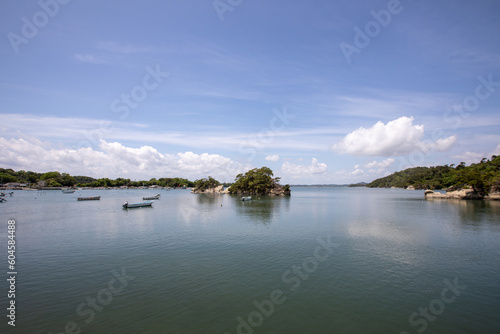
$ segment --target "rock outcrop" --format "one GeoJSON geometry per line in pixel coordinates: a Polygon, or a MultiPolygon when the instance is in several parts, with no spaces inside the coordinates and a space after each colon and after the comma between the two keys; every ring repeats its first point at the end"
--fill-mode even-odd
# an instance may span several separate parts
{"type": "Polygon", "coordinates": [[[289,187],[279,186],[277,186],[269,191],[268,195],[271,196],[290,196],[291,192],[289,187]]]}
{"type": "Polygon", "coordinates": [[[500,200],[500,192],[490,192],[489,194],[484,197],[484,199],[493,200],[500,200]]]}
{"type": "Polygon", "coordinates": [[[228,193],[228,189],[224,189],[224,185],[220,185],[218,186],[213,188],[209,188],[203,191],[195,188],[190,192],[197,194],[224,194],[228,193]]]}
{"type": "Polygon", "coordinates": [[[459,190],[451,191],[444,193],[435,192],[431,190],[426,190],[424,194],[426,199],[450,199],[473,200],[479,200],[484,198],[485,196],[472,189],[463,189],[459,190]]]}

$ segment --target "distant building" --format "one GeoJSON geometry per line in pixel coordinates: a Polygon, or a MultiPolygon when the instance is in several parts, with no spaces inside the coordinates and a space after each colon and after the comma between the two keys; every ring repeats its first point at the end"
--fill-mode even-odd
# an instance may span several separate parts
{"type": "Polygon", "coordinates": [[[39,181],[38,183],[37,181],[37,186],[40,187],[45,187],[47,186],[47,182],[45,181],[39,181]]]}
{"type": "Polygon", "coordinates": [[[3,187],[10,188],[20,188],[27,187],[27,184],[25,183],[7,183],[3,185],[3,187]]]}

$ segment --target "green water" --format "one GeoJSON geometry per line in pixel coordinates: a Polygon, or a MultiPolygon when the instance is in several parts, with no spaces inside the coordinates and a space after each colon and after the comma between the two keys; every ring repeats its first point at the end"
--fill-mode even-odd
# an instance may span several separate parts
{"type": "Polygon", "coordinates": [[[0,333],[218,333],[395,333],[500,333],[500,202],[424,201],[423,192],[396,189],[322,188],[292,188],[292,198],[259,198],[245,203],[229,195],[195,195],[186,190],[125,190],[79,191],[75,193],[18,191],[5,203],[0,204],[2,272],[7,279],[7,220],[16,219],[16,328],[7,325],[7,281],[3,278],[0,287],[2,319],[0,333]],[[141,196],[162,194],[151,208],[123,210],[121,204],[141,201],[141,196]],[[102,196],[100,201],[77,202],[76,196],[102,196]]]}

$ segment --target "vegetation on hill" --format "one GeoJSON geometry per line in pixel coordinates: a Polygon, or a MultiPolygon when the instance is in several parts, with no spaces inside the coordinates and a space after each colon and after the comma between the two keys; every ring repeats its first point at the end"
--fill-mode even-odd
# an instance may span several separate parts
{"type": "Polygon", "coordinates": [[[213,188],[214,188],[221,185],[221,183],[210,176],[208,178],[195,180],[194,184],[195,188],[194,191],[199,192],[203,192],[208,189],[213,188]]]}
{"type": "Polygon", "coordinates": [[[279,184],[280,178],[278,177],[273,178],[274,175],[271,169],[267,167],[263,167],[259,169],[255,168],[243,174],[238,174],[233,184],[229,189],[229,193],[234,194],[268,195],[283,195],[287,196],[290,195],[290,186],[288,185],[282,186],[279,184]]]}
{"type": "Polygon", "coordinates": [[[471,187],[476,191],[480,193],[486,193],[494,191],[500,191],[500,156],[493,155],[490,160],[484,158],[478,163],[467,166],[463,161],[458,165],[449,165],[429,167],[416,167],[397,172],[391,175],[375,180],[368,185],[368,187],[394,187],[405,188],[411,185],[416,189],[436,189],[451,188],[451,190],[460,189],[466,187],[471,187]]]}
{"type": "Polygon", "coordinates": [[[194,182],[188,180],[183,178],[161,178],[159,179],[153,178],[149,180],[132,181],[129,179],[119,178],[115,179],[103,178],[96,179],[88,176],[72,176],[66,173],[62,173],[55,171],[45,173],[27,172],[23,170],[17,172],[11,169],[0,168],[0,184],[11,183],[25,183],[30,186],[36,186],[38,182],[45,181],[46,187],[69,187],[73,186],[84,187],[120,187],[125,186],[129,187],[150,186],[156,185],[163,187],[190,187],[194,186],[194,182]]]}

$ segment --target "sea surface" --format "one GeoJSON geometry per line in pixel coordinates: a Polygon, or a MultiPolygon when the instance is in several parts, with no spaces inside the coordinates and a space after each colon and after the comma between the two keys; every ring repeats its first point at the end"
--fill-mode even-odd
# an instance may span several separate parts
{"type": "Polygon", "coordinates": [[[425,201],[423,192],[397,189],[336,188],[328,187],[293,187],[291,198],[256,197],[247,203],[232,195],[196,195],[187,190],[83,190],[64,195],[59,191],[17,191],[0,206],[0,273],[1,333],[150,333],[181,334],[267,333],[271,334],[394,333],[500,333],[500,202],[436,200],[425,201]],[[15,219],[16,244],[15,327],[8,325],[8,243],[7,222],[15,219]],[[122,209],[122,203],[142,202],[142,196],[161,194],[151,208],[122,209]],[[102,196],[100,201],[78,202],[77,196],[102,196]]]}

